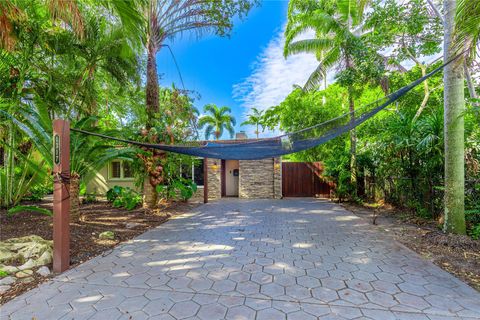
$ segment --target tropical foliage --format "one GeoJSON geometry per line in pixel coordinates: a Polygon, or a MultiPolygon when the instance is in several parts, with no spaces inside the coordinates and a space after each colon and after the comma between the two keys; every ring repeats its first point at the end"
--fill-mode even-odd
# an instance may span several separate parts
{"type": "Polygon", "coordinates": [[[231,114],[231,109],[226,106],[219,107],[213,104],[209,104],[204,107],[204,112],[207,114],[199,118],[198,124],[200,129],[205,129],[205,139],[208,140],[211,136],[217,141],[222,135],[226,129],[232,139],[234,135],[234,127],[236,124],[236,120],[231,114]]]}
{"type": "Polygon", "coordinates": [[[258,140],[260,132],[259,130],[261,126],[263,132],[264,129],[263,118],[264,111],[256,108],[251,108],[251,113],[247,115],[247,120],[241,123],[242,126],[247,125],[252,125],[256,128],[254,133],[255,133],[258,140]]]}
{"type": "MultiPolygon", "coordinates": [[[[285,57],[301,53],[314,54],[319,65],[279,104],[268,109],[252,109],[242,124],[254,126],[257,139],[265,129],[293,132],[347,113],[349,122],[361,113],[360,107],[385,96],[426,74],[441,63],[437,57],[444,50],[444,62],[463,54],[445,69],[444,76],[436,75],[375,117],[352,131],[316,148],[288,156],[298,161],[323,161],[325,173],[335,184],[337,198],[357,201],[382,200],[408,210],[423,218],[439,220],[448,232],[467,233],[478,239],[480,232],[480,118],[478,88],[479,0],[445,0],[444,8],[436,7],[440,1],[418,0],[395,1],[391,0],[291,0],[288,7],[284,52],[285,57]]],[[[236,121],[229,106],[205,105],[202,116],[195,107],[194,95],[185,88],[159,85],[161,71],[156,64],[156,54],[180,34],[191,33],[199,37],[206,33],[225,36],[230,34],[235,19],[244,17],[259,1],[253,0],[134,0],[130,1],[82,0],[2,0],[0,6],[0,207],[9,209],[12,215],[27,210],[44,214],[49,213],[37,207],[20,207],[26,199],[37,200],[52,191],[52,119],[59,118],[69,119],[72,127],[152,143],[189,143],[202,138],[219,140],[226,133],[233,137],[236,121]]],[[[103,165],[112,159],[122,159],[131,163],[138,186],[143,187],[143,206],[152,208],[162,200],[187,199],[193,196],[197,186],[182,175],[180,168],[193,162],[192,158],[144,148],[125,148],[104,140],[72,133],[71,153],[70,194],[75,219],[80,217],[79,198],[86,185],[103,165]]],[[[114,205],[132,209],[140,203],[140,195],[128,189],[114,188],[108,195],[114,205]]]]}

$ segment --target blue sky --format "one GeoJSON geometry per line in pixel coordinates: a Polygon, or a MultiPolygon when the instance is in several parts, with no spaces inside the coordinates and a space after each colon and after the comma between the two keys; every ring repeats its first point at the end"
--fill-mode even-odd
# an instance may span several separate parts
{"type": "MultiPolygon", "coordinates": [[[[211,35],[198,39],[191,35],[186,34],[172,42],[167,42],[171,47],[175,55],[182,74],[186,89],[193,90],[200,94],[201,98],[194,102],[201,112],[205,104],[214,103],[220,106],[226,105],[232,108],[233,113],[237,120],[236,131],[244,130],[253,138],[253,127],[240,127],[240,123],[245,120],[245,115],[251,107],[264,109],[281,102],[291,90],[293,84],[303,84],[315,66],[315,57],[306,55],[298,55],[286,60],[282,57],[283,41],[283,29],[285,25],[288,1],[263,1],[260,7],[254,8],[243,21],[236,20],[234,28],[230,38],[222,38],[211,35]]],[[[158,72],[164,76],[160,79],[161,86],[169,86],[174,82],[178,88],[182,86],[172,58],[167,49],[163,49],[157,56],[158,72]]],[[[223,138],[228,138],[225,134],[223,138]]]]}

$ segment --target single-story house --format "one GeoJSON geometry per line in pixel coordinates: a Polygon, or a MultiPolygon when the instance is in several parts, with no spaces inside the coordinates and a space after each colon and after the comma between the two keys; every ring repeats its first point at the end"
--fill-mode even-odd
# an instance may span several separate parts
{"type": "MultiPolygon", "coordinates": [[[[182,175],[186,178],[192,179],[199,187],[195,198],[203,197],[206,186],[208,194],[208,199],[219,199],[223,197],[234,197],[254,199],[277,199],[286,196],[329,196],[330,186],[321,176],[321,168],[317,165],[298,163],[281,162],[281,158],[270,158],[259,160],[228,160],[207,158],[207,167],[205,172],[205,161],[195,161],[190,168],[181,167],[182,175]],[[282,179],[282,171],[287,173],[282,179]],[[204,180],[207,175],[207,181],[204,180]]],[[[135,184],[133,173],[128,161],[114,160],[99,171],[95,178],[91,180],[87,186],[87,193],[103,195],[115,185],[132,188],[141,191],[135,184]]],[[[237,134],[236,139],[217,141],[223,143],[240,143],[253,140],[245,138],[244,134],[237,134]]]]}

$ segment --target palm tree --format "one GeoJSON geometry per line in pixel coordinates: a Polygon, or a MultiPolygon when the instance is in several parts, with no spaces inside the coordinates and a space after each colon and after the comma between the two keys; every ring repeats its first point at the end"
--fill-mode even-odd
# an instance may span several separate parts
{"type": "MultiPolygon", "coordinates": [[[[111,160],[125,158],[132,159],[138,151],[132,148],[120,148],[107,144],[102,140],[81,134],[72,133],[70,152],[71,156],[70,161],[70,200],[71,208],[70,213],[72,222],[80,219],[80,183],[87,183],[94,178],[97,172],[111,160]]],[[[45,169],[41,166],[53,168],[52,150],[53,146],[52,137],[53,128],[48,109],[44,107],[34,107],[32,108],[20,108],[15,111],[19,116],[2,112],[1,113],[11,120],[30,140],[43,159],[40,166],[36,165],[31,161],[27,161],[30,169],[35,171],[35,175],[41,175],[45,169]]],[[[73,127],[99,133],[102,131],[96,126],[97,117],[87,117],[74,124],[73,127]]],[[[108,134],[118,134],[118,132],[102,132],[108,134]]],[[[21,152],[16,152],[15,156],[21,156],[21,152]]]]}
{"type": "MultiPolygon", "coordinates": [[[[232,18],[237,15],[242,18],[258,0],[219,1],[203,0],[149,0],[145,10],[145,16],[147,23],[145,45],[147,53],[146,109],[147,117],[145,128],[149,129],[155,126],[155,119],[160,113],[159,88],[158,73],[156,59],[156,55],[165,44],[165,41],[186,32],[193,32],[199,37],[205,32],[212,32],[221,36],[228,35],[232,27],[232,18]]],[[[143,206],[147,208],[154,206],[156,195],[156,191],[149,181],[149,176],[144,184],[144,199],[153,199],[148,203],[144,201],[143,206]]]]}
{"type": "Polygon", "coordinates": [[[172,39],[177,35],[187,32],[196,32],[198,37],[204,32],[213,32],[221,36],[228,35],[232,27],[231,19],[236,15],[243,17],[257,0],[221,1],[193,0],[150,0],[146,9],[147,27],[146,47],[147,53],[147,74],[146,93],[147,129],[152,128],[155,115],[160,112],[158,93],[158,74],[156,60],[156,55],[163,46],[165,46],[164,42],[168,39],[172,39]]]}
{"type": "MultiPolygon", "coordinates": [[[[343,66],[347,71],[354,68],[354,51],[358,48],[363,17],[363,12],[368,0],[354,0],[322,1],[314,2],[299,0],[293,0],[289,2],[288,17],[288,22],[285,34],[284,56],[305,52],[315,54],[319,60],[319,65],[312,73],[304,86],[304,90],[316,89],[321,81],[325,78],[328,70],[337,65],[343,66]],[[311,29],[315,30],[316,38],[294,41],[299,34],[311,29]]],[[[350,167],[352,184],[356,186],[356,132],[353,128],[350,132],[350,150],[351,156],[350,167]]],[[[355,107],[353,82],[347,86],[349,107],[352,123],[355,119],[355,107]]]]}
{"type": "Polygon", "coordinates": [[[259,137],[259,126],[264,127],[262,119],[263,115],[263,110],[259,110],[256,108],[252,108],[252,113],[248,114],[248,120],[241,123],[241,126],[248,125],[252,125],[256,126],[256,130],[255,133],[258,140],[259,137]]]}
{"type": "Polygon", "coordinates": [[[460,234],[466,234],[464,203],[465,174],[464,169],[465,162],[464,141],[464,114],[465,108],[464,85],[464,60],[463,51],[467,45],[472,45],[473,51],[479,38],[478,23],[479,6],[479,1],[459,1],[457,6],[457,0],[444,0],[444,62],[448,61],[461,52],[461,56],[444,68],[444,133],[445,155],[445,188],[444,231],[460,234]],[[454,20],[457,13],[457,21],[454,20]]]}
{"type": "Polygon", "coordinates": [[[234,135],[234,130],[233,126],[235,126],[236,122],[235,118],[231,114],[231,110],[228,106],[219,107],[214,104],[207,104],[204,108],[204,113],[210,113],[209,115],[205,115],[200,118],[198,122],[199,129],[203,129],[206,125],[205,132],[205,138],[207,141],[212,134],[215,140],[218,140],[222,136],[225,129],[229,132],[232,139],[234,135]]]}

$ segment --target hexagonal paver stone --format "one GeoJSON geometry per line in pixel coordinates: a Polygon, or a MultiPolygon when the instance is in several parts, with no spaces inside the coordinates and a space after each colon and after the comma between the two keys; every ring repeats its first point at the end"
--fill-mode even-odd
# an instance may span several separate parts
{"type": "Polygon", "coordinates": [[[258,273],[253,273],[251,276],[251,281],[253,281],[259,284],[264,284],[271,283],[273,280],[273,276],[269,274],[261,272],[256,272],[258,273]]]}
{"type": "Polygon", "coordinates": [[[336,290],[331,289],[324,287],[319,287],[312,290],[312,295],[317,299],[325,303],[327,303],[338,299],[339,298],[336,290]]]}
{"type": "Polygon", "coordinates": [[[431,305],[427,303],[423,298],[406,293],[402,292],[403,293],[396,294],[395,297],[399,302],[402,305],[410,307],[418,310],[422,310],[427,308],[431,305]]]}
{"type": "Polygon", "coordinates": [[[285,294],[285,290],[284,287],[279,285],[275,283],[269,283],[271,284],[261,285],[261,293],[271,297],[275,297],[280,296],[285,294]]]}
{"type": "Polygon", "coordinates": [[[95,312],[91,318],[88,319],[99,320],[114,320],[119,319],[122,314],[121,313],[118,309],[112,308],[110,309],[108,309],[100,311],[95,312]]]}
{"type": "Polygon", "coordinates": [[[363,293],[368,292],[373,290],[372,286],[367,282],[365,281],[353,279],[354,280],[348,280],[346,281],[347,287],[363,293]]]}
{"type": "Polygon", "coordinates": [[[250,298],[246,298],[245,303],[245,305],[257,311],[260,310],[268,308],[272,306],[272,301],[270,300],[262,299],[250,298]]]}
{"type": "Polygon", "coordinates": [[[202,291],[210,289],[213,285],[214,283],[215,282],[207,278],[201,278],[199,279],[195,279],[190,282],[189,287],[195,291],[202,291]]]}
{"type": "Polygon", "coordinates": [[[285,274],[279,274],[273,276],[273,281],[276,285],[277,284],[284,286],[288,286],[296,284],[296,279],[294,276],[285,274]]]}
{"type": "Polygon", "coordinates": [[[170,315],[171,315],[177,319],[182,319],[190,317],[195,315],[198,311],[200,307],[198,304],[192,301],[182,301],[184,302],[179,302],[174,305],[169,311],[170,315]]]}
{"type": "Polygon", "coordinates": [[[374,274],[361,270],[352,272],[354,279],[356,279],[361,280],[369,282],[376,280],[378,280],[377,279],[374,274]]]}
{"type": "Polygon", "coordinates": [[[173,306],[173,302],[167,298],[159,298],[161,299],[156,299],[149,302],[142,310],[151,316],[167,313],[171,308],[173,306]]]}
{"type": "Polygon", "coordinates": [[[302,276],[297,278],[297,283],[302,286],[306,288],[314,288],[320,286],[320,281],[316,278],[309,276],[302,276]]]}
{"type": "Polygon", "coordinates": [[[220,293],[222,293],[229,292],[234,290],[236,286],[236,283],[230,280],[221,280],[219,281],[215,281],[212,287],[212,289],[220,293]]]}
{"type": "Polygon", "coordinates": [[[218,302],[227,307],[228,308],[232,307],[237,306],[243,305],[245,301],[245,297],[229,296],[220,296],[218,300],[218,302]]]}
{"type": "Polygon", "coordinates": [[[402,292],[404,292],[415,295],[420,296],[425,296],[429,295],[429,293],[424,287],[410,283],[402,283],[398,284],[398,286],[402,292]]]}
{"type": "Polygon", "coordinates": [[[257,284],[253,282],[249,281],[250,282],[245,282],[239,283],[237,284],[236,291],[240,292],[240,293],[249,296],[247,295],[251,295],[258,294],[260,290],[260,285],[257,284]]]}
{"type": "Polygon", "coordinates": [[[133,312],[142,310],[145,305],[150,302],[148,299],[143,296],[136,296],[138,297],[134,297],[128,298],[121,303],[117,308],[123,312],[127,312],[131,313],[133,312]]]}
{"type": "Polygon", "coordinates": [[[268,266],[273,264],[274,263],[273,259],[267,258],[257,258],[256,260],[255,258],[255,263],[262,266],[268,266]]]}
{"type": "MultiPolygon", "coordinates": [[[[271,265],[263,268],[263,272],[268,274],[273,275],[283,274],[283,267],[282,267],[275,265],[271,265]]],[[[261,269],[260,271],[262,271],[261,269]]]]}
{"type": "Polygon", "coordinates": [[[260,272],[262,271],[262,266],[255,264],[247,264],[242,267],[242,269],[243,271],[251,273],[260,272]]]}
{"type": "Polygon", "coordinates": [[[394,284],[381,280],[378,280],[371,282],[371,285],[377,290],[390,294],[395,294],[400,292],[399,288],[394,284]]]}
{"type": "Polygon", "coordinates": [[[343,289],[338,292],[340,298],[356,305],[360,305],[368,302],[368,300],[364,294],[360,292],[350,289],[343,289]]]}
{"type": "Polygon", "coordinates": [[[314,268],[316,269],[308,269],[306,270],[307,276],[310,276],[319,279],[325,278],[329,276],[327,271],[314,268]]]}
{"type": "Polygon", "coordinates": [[[206,320],[215,320],[224,319],[227,311],[227,308],[222,305],[218,303],[211,303],[213,304],[208,304],[201,307],[197,315],[200,318],[206,320]]]}
{"type": "Polygon", "coordinates": [[[318,318],[303,311],[295,311],[297,312],[289,313],[287,316],[287,320],[314,320],[318,318]]]}
{"type": "Polygon", "coordinates": [[[172,278],[167,284],[170,288],[180,290],[187,290],[188,288],[189,283],[192,281],[190,278],[184,277],[180,277],[182,278],[172,278]]]}
{"type": "Polygon", "coordinates": [[[332,314],[330,315],[338,315],[342,317],[342,319],[355,319],[361,316],[362,314],[359,308],[350,307],[336,306],[331,306],[331,310],[332,314]]]}
{"type": "Polygon", "coordinates": [[[335,290],[339,290],[345,288],[346,288],[345,282],[344,281],[332,278],[324,278],[326,279],[321,279],[321,282],[322,286],[327,288],[335,290]]]}
{"type": "Polygon", "coordinates": [[[311,296],[310,291],[308,288],[303,287],[299,285],[292,285],[294,286],[290,286],[286,287],[286,294],[294,299],[299,300],[301,300],[312,297],[311,296]]]}
{"type": "Polygon", "coordinates": [[[249,280],[250,278],[250,274],[246,272],[242,271],[238,271],[230,273],[228,279],[229,279],[236,282],[244,282],[249,280]]]}
{"type": "Polygon", "coordinates": [[[107,295],[104,295],[104,297],[94,304],[95,309],[100,311],[105,309],[114,308],[116,307],[125,300],[125,296],[118,294],[111,294],[107,295]]]}
{"type": "Polygon", "coordinates": [[[320,304],[306,303],[301,305],[302,310],[309,314],[314,316],[317,317],[330,314],[330,310],[329,306],[320,304]]]}
{"type": "Polygon", "coordinates": [[[349,272],[357,271],[358,269],[359,268],[355,265],[347,262],[339,262],[341,263],[337,263],[336,266],[339,270],[341,270],[349,272]]]}
{"type": "Polygon", "coordinates": [[[256,320],[277,320],[286,319],[286,317],[285,313],[273,308],[269,308],[267,309],[266,309],[258,311],[256,320]]]}
{"type": "Polygon", "coordinates": [[[388,272],[380,272],[375,274],[378,279],[381,280],[395,284],[399,284],[400,283],[404,281],[398,277],[398,276],[388,272]]]}
{"type": "Polygon", "coordinates": [[[383,307],[390,308],[398,304],[398,302],[394,299],[392,295],[379,291],[374,291],[366,293],[366,295],[370,302],[383,307]]]}
{"type": "Polygon", "coordinates": [[[340,280],[349,280],[353,278],[353,277],[350,272],[348,272],[343,270],[335,269],[337,270],[332,270],[328,271],[329,275],[333,278],[340,280]]]}
{"type": "Polygon", "coordinates": [[[300,310],[300,303],[298,302],[294,302],[277,300],[273,300],[272,306],[273,308],[281,311],[287,314],[291,312],[298,311],[300,310]]]}
{"type": "Polygon", "coordinates": [[[233,307],[228,309],[225,320],[226,319],[237,320],[251,320],[255,319],[256,313],[256,311],[246,306],[241,305],[243,306],[239,306],[233,307]]]}

